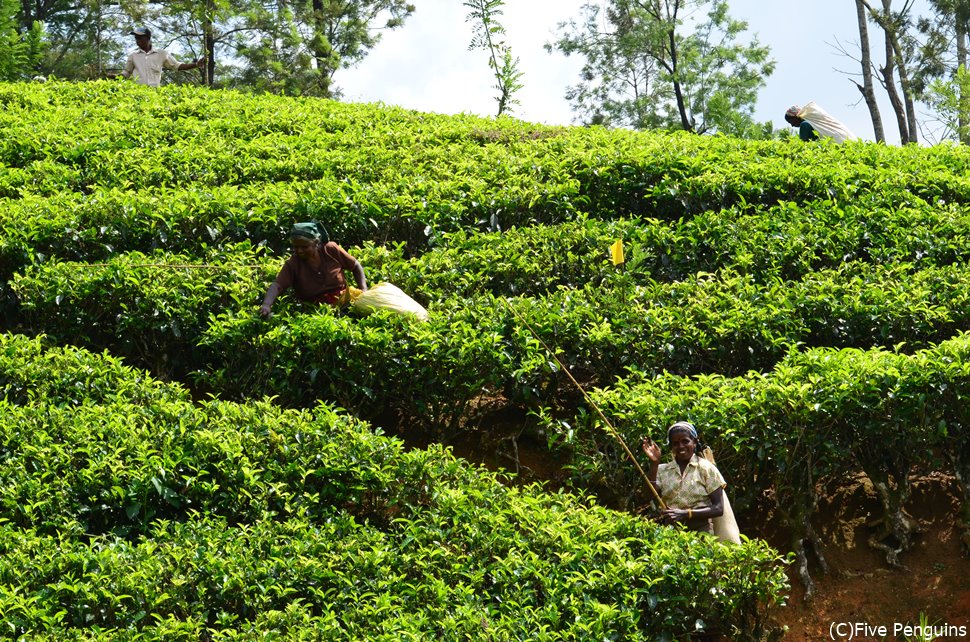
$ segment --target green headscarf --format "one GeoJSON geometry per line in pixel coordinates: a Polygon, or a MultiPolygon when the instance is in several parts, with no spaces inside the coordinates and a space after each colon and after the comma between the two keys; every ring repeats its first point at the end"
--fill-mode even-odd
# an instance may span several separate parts
{"type": "Polygon", "coordinates": [[[313,221],[311,222],[302,222],[294,224],[290,233],[290,238],[303,238],[325,242],[330,239],[325,228],[319,222],[313,221]]]}

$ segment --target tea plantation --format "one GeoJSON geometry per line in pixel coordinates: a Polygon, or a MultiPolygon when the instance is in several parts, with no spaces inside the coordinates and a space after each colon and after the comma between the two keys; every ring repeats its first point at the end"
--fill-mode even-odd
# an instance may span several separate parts
{"type": "Polygon", "coordinates": [[[819,485],[853,474],[865,473],[883,500],[882,531],[873,539],[891,565],[903,563],[916,529],[906,512],[912,473],[934,469],[958,478],[964,513],[952,517],[970,535],[970,413],[970,334],[970,151],[956,146],[895,148],[865,143],[834,145],[542,126],[514,120],[428,114],[392,107],[107,82],[0,85],[0,413],[0,635],[22,639],[679,640],[703,631],[751,641],[769,636],[768,614],[787,596],[786,564],[793,562],[810,592],[819,485]],[[732,547],[660,526],[633,511],[650,501],[638,472],[562,367],[579,381],[627,444],[661,436],[674,419],[693,420],[716,452],[737,512],[768,500],[793,534],[790,550],[776,551],[756,538],[732,547]],[[290,225],[316,218],[365,266],[369,282],[392,281],[429,309],[425,324],[382,313],[362,318],[281,298],[268,321],[256,313],[263,293],[287,253],[290,225]],[[566,462],[554,484],[537,484],[469,464],[443,446],[471,432],[507,443],[509,427],[492,421],[500,413],[519,421],[515,439],[538,440],[551,461],[566,462]],[[408,449],[399,437],[419,433],[437,445],[408,449]],[[614,267],[608,247],[624,241],[627,262],[614,267]]]}

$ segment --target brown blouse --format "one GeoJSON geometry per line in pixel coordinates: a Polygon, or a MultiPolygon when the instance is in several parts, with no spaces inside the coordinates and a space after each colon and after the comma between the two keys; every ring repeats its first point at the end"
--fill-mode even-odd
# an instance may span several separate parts
{"type": "Polygon", "coordinates": [[[347,285],[343,270],[352,270],[357,260],[335,242],[330,241],[320,246],[320,256],[321,260],[319,268],[314,268],[307,262],[300,259],[296,256],[292,256],[284,263],[275,280],[280,292],[292,286],[297,299],[304,301],[319,301],[323,295],[345,289],[347,285]]]}

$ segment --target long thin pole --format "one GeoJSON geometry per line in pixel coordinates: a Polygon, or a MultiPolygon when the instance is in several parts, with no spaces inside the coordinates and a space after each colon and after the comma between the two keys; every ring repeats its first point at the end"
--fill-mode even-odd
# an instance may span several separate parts
{"type": "MultiPolygon", "coordinates": [[[[126,268],[151,268],[174,269],[202,269],[227,270],[235,268],[254,269],[264,268],[266,266],[255,264],[244,264],[236,265],[230,264],[224,265],[202,264],[177,264],[141,263],[139,264],[129,264],[120,266],[126,268]]],[[[70,263],[66,262],[63,264],[69,264],[73,267],[84,268],[96,268],[111,267],[115,264],[105,263],[70,263]]]]}
{"type": "Polygon", "coordinates": [[[650,489],[661,510],[666,510],[666,506],[655,487],[625,442],[605,415],[558,357],[541,338],[528,322],[520,316],[507,300],[503,298],[502,300],[518,321],[522,323],[549,354],[556,361],[560,368],[581,393],[586,401],[596,412],[607,427],[609,433],[622,447],[650,489]]]}

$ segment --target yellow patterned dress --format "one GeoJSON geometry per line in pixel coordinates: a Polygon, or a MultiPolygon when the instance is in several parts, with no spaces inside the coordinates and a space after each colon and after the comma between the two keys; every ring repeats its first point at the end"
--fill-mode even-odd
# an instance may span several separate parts
{"type": "MultiPolygon", "coordinates": [[[[676,461],[662,464],[658,467],[657,482],[662,500],[669,508],[686,509],[696,509],[711,507],[710,495],[718,489],[726,486],[725,480],[715,465],[695,454],[682,473],[676,461]]],[[[688,529],[698,531],[713,533],[713,528],[710,518],[696,518],[686,523],[688,529]]]]}

